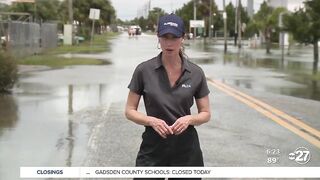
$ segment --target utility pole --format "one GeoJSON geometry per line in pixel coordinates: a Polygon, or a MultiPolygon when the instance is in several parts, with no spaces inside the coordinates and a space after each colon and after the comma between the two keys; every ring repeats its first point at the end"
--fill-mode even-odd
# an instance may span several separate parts
{"type": "Polygon", "coordinates": [[[241,15],[241,11],[242,7],[241,0],[239,0],[238,11],[239,16],[238,19],[239,25],[238,23],[239,28],[238,33],[239,37],[239,41],[238,46],[240,50],[242,43],[242,28],[241,15]]]}
{"type": "Polygon", "coordinates": [[[34,14],[33,12],[34,16],[34,21],[32,22],[37,22],[37,6],[35,1],[34,4],[34,14]]]}
{"type": "Polygon", "coordinates": [[[283,14],[286,12],[281,12],[279,15],[279,20],[280,36],[280,43],[279,43],[281,47],[281,66],[283,69],[284,63],[284,39],[283,24],[283,14]]]}
{"type": "Polygon", "coordinates": [[[224,10],[223,14],[224,24],[224,53],[228,52],[227,51],[227,16],[226,11],[225,0],[223,0],[223,6],[224,10]]]}
{"type": "Polygon", "coordinates": [[[235,21],[235,26],[234,41],[234,46],[237,46],[238,30],[238,25],[237,27],[238,23],[238,17],[239,13],[238,15],[239,8],[238,1],[240,0],[236,0],[236,6],[235,21]]]}
{"type": "Polygon", "coordinates": [[[68,6],[69,18],[69,22],[71,26],[72,30],[71,29],[72,33],[72,45],[74,42],[74,34],[73,19],[73,0],[68,0],[68,6]]]}
{"type": "MultiPolygon", "coordinates": [[[[192,19],[196,20],[196,1],[198,0],[194,0],[194,18],[192,19]]],[[[194,34],[193,36],[195,39],[196,35],[196,27],[194,27],[194,34]]]]}
{"type": "Polygon", "coordinates": [[[212,28],[211,30],[212,22],[212,0],[210,0],[210,4],[209,19],[209,37],[211,40],[212,36],[212,28]]]}

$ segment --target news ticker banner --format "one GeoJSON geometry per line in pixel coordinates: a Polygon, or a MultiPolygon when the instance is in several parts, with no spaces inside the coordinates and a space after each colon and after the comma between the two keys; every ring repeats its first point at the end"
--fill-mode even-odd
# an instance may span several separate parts
{"type": "Polygon", "coordinates": [[[320,178],[320,167],[20,167],[20,178],[132,178],[136,177],[153,178],[195,178],[199,177],[204,178],[320,178]]]}

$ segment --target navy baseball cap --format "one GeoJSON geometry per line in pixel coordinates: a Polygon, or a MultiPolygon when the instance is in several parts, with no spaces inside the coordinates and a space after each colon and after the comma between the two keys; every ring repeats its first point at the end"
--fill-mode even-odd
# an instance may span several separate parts
{"type": "Polygon", "coordinates": [[[158,36],[163,36],[163,35],[168,33],[172,34],[177,37],[182,37],[184,34],[184,24],[182,19],[178,16],[174,14],[168,14],[170,15],[165,15],[159,18],[158,29],[158,36]]]}

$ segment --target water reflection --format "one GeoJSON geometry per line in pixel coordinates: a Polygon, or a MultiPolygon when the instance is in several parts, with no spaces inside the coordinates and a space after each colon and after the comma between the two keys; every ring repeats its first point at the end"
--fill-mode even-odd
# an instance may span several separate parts
{"type": "Polygon", "coordinates": [[[71,114],[73,113],[73,85],[68,85],[68,113],[71,114]]]}
{"type": "MultiPolygon", "coordinates": [[[[69,117],[68,122],[68,137],[66,138],[68,141],[68,155],[66,161],[66,165],[70,167],[72,166],[72,158],[74,146],[73,128],[73,123],[71,119],[69,117]]],[[[73,113],[73,85],[68,85],[68,113],[71,114],[73,113]]]]}
{"type": "Polygon", "coordinates": [[[282,65],[281,64],[278,60],[270,58],[256,58],[251,55],[247,53],[243,53],[239,52],[240,53],[232,53],[224,55],[223,59],[224,61],[224,65],[230,64],[234,64],[238,67],[261,68],[268,68],[281,69],[282,65]]]}
{"type": "Polygon", "coordinates": [[[312,61],[309,62],[302,58],[297,57],[293,57],[285,59],[282,61],[278,54],[273,54],[269,55],[258,53],[254,51],[250,50],[251,51],[246,51],[242,49],[235,52],[231,52],[226,55],[229,60],[230,63],[234,63],[235,60],[237,64],[239,60],[240,61],[242,66],[243,65],[246,67],[261,68],[259,67],[266,68],[284,70],[290,72],[297,72],[295,71],[303,72],[308,74],[312,74],[313,65],[312,61]]]}
{"type": "Polygon", "coordinates": [[[250,80],[240,80],[238,79],[234,81],[234,83],[235,85],[240,87],[243,86],[245,88],[252,89],[252,81],[250,80]]]}
{"type": "MultiPolygon", "coordinates": [[[[188,48],[193,49],[189,51],[191,59],[198,64],[204,64],[212,67],[216,66],[227,69],[220,79],[224,79],[226,75],[228,77],[226,81],[237,86],[246,88],[287,95],[316,100],[320,100],[320,88],[312,75],[313,64],[312,51],[306,48],[304,50],[296,49],[291,49],[291,55],[287,55],[282,62],[281,57],[281,51],[276,49],[272,49],[272,54],[268,55],[265,53],[265,49],[253,49],[245,48],[239,49],[231,46],[228,50],[227,54],[223,54],[223,46],[218,43],[217,44],[203,41],[199,41],[192,44],[190,44],[188,48]],[[192,57],[202,53],[207,55],[206,57],[196,58],[192,57]],[[227,73],[228,69],[235,71],[227,73]],[[194,53],[194,49],[198,50],[198,52],[194,53]]],[[[219,74],[213,74],[214,77],[219,77],[219,74]]],[[[216,71],[220,72],[221,70],[216,71]]]]}
{"type": "MultiPolygon", "coordinates": [[[[74,118],[73,115],[87,109],[98,107],[108,104],[110,89],[109,85],[104,84],[82,85],[50,86],[34,83],[21,83],[16,91],[15,98],[10,95],[4,96],[0,96],[0,173],[0,179],[17,179],[18,174],[11,171],[17,169],[21,166],[81,166],[84,160],[91,127],[80,118],[74,118]],[[4,131],[9,128],[11,131],[4,131]]],[[[95,121],[94,117],[87,119],[95,121]]]]}
{"type": "Polygon", "coordinates": [[[190,58],[189,60],[194,63],[199,64],[213,64],[214,63],[214,59],[212,58],[190,58]]]}
{"type": "Polygon", "coordinates": [[[318,81],[313,80],[312,83],[311,88],[312,92],[311,94],[311,98],[316,100],[320,100],[320,96],[319,98],[320,92],[320,87],[318,85],[318,81]]]}
{"type": "Polygon", "coordinates": [[[2,130],[6,128],[14,128],[18,120],[18,116],[17,114],[18,108],[15,100],[13,96],[11,95],[2,94],[1,96],[0,94],[0,135],[2,134],[2,130]]]}

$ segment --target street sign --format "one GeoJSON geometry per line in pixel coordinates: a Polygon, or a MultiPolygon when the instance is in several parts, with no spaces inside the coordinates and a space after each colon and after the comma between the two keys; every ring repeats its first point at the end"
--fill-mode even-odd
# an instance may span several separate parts
{"type": "Polygon", "coordinates": [[[225,12],[223,12],[223,19],[227,19],[227,13],[225,12]]]}
{"type": "Polygon", "coordinates": [[[205,26],[204,20],[190,20],[190,27],[193,28],[204,28],[205,26]]]}
{"type": "Polygon", "coordinates": [[[90,8],[89,19],[96,20],[98,20],[100,17],[100,9],[98,9],[90,8]]]}

